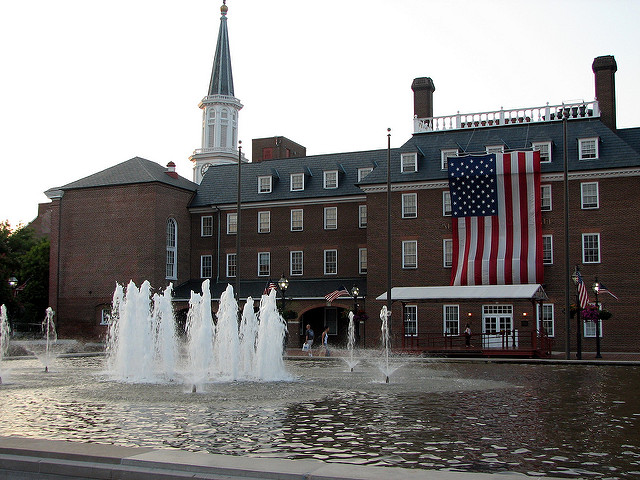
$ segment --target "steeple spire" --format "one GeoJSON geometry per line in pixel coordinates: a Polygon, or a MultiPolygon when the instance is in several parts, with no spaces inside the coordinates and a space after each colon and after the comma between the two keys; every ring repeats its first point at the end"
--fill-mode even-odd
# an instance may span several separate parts
{"type": "Polygon", "coordinates": [[[228,9],[226,5],[226,0],[223,0],[223,4],[220,8],[221,14],[221,19],[214,62],[208,95],[221,95],[234,96],[233,80],[231,62],[227,24],[227,18],[226,16],[228,9]]]}

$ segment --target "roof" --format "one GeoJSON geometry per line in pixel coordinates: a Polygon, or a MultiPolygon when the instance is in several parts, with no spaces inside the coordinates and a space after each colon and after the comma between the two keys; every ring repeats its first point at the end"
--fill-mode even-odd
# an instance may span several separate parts
{"type": "MultiPolygon", "coordinates": [[[[524,284],[520,285],[490,285],[468,286],[443,286],[421,287],[393,287],[391,291],[391,297],[393,301],[423,301],[476,300],[548,300],[547,296],[540,284],[524,284]]],[[[375,299],[383,302],[387,297],[387,291],[375,299]]]]}
{"type": "Polygon", "coordinates": [[[221,9],[222,15],[220,20],[220,24],[214,61],[208,95],[224,95],[234,97],[233,79],[230,54],[226,15],[227,9],[225,4],[224,9],[221,9]]]}
{"type": "Polygon", "coordinates": [[[158,182],[179,188],[191,191],[195,191],[198,185],[180,176],[171,176],[167,174],[167,169],[159,164],[139,157],[135,157],[99,172],[70,183],[60,188],[62,190],[67,190],[85,188],[147,183],[158,182]]]}

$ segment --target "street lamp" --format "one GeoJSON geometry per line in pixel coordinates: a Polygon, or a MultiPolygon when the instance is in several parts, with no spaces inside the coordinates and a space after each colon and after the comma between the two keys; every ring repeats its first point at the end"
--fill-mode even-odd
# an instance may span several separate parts
{"type": "Polygon", "coordinates": [[[18,279],[14,276],[13,276],[8,279],[9,286],[13,289],[14,289],[17,287],[18,283],[18,279]]]}
{"type": "Polygon", "coordinates": [[[285,297],[285,293],[288,287],[289,283],[288,279],[284,276],[284,272],[281,277],[278,281],[278,286],[282,296],[282,308],[281,306],[283,316],[284,316],[285,310],[285,304],[286,300],[285,297]]]}
{"type": "Polygon", "coordinates": [[[599,291],[601,287],[596,276],[595,282],[592,287],[595,294],[595,299],[596,315],[597,313],[596,320],[596,358],[602,358],[600,351],[600,314],[598,296],[599,291]]]}
{"type": "Polygon", "coordinates": [[[582,359],[581,354],[581,344],[582,328],[581,321],[581,306],[579,290],[578,286],[579,284],[579,269],[577,265],[571,277],[576,287],[576,302],[577,324],[577,330],[576,334],[577,342],[577,346],[576,359],[582,359]]]}
{"type": "Polygon", "coordinates": [[[357,306],[358,308],[357,300],[360,292],[358,287],[356,286],[358,285],[353,285],[352,289],[351,290],[351,294],[354,300],[354,304],[353,311],[354,315],[357,314],[357,306]]]}

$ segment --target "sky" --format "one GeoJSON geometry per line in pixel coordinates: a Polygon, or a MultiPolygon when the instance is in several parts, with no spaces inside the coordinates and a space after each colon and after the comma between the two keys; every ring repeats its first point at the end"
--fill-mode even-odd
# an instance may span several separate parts
{"type": "MultiPolygon", "coordinates": [[[[568,100],[594,100],[593,58],[614,54],[618,68],[616,75],[617,119],[619,128],[640,126],[634,114],[640,107],[640,28],[640,0],[346,0],[342,2],[311,0],[227,0],[229,35],[236,97],[244,104],[239,117],[239,135],[245,153],[250,159],[252,139],[280,135],[306,146],[308,155],[387,148],[387,128],[391,128],[392,147],[400,147],[413,132],[413,78],[431,76],[435,85],[434,116],[558,104],[568,100]]],[[[178,173],[192,180],[191,152],[201,146],[202,113],[197,104],[207,93],[217,38],[222,0],[110,0],[22,0],[0,2],[0,221],[8,220],[14,226],[35,219],[39,203],[48,202],[45,192],[139,156],[164,165],[175,161],[178,173]]]]}

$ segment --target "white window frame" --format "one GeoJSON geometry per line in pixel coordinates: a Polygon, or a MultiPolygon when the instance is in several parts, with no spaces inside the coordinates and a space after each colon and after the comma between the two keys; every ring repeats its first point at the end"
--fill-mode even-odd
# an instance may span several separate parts
{"type": "Polygon", "coordinates": [[[455,157],[459,156],[459,151],[456,147],[456,149],[442,149],[441,152],[441,170],[448,170],[448,158],[455,157]]]}
{"type": "Polygon", "coordinates": [[[166,279],[177,280],[177,256],[178,234],[178,226],[177,221],[173,218],[168,218],[166,226],[166,267],[165,271],[166,275],[166,279]]]}
{"type": "Polygon", "coordinates": [[[533,151],[540,151],[540,159],[541,163],[551,163],[552,159],[552,145],[551,141],[544,141],[542,142],[532,142],[532,147],[533,151]]]}
{"type": "Polygon", "coordinates": [[[326,249],[323,253],[324,275],[337,275],[338,269],[338,254],[337,249],[326,249]],[[335,260],[328,259],[328,255],[334,255],[335,260]],[[329,271],[331,266],[333,266],[333,271],[329,271]]]}
{"type": "Polygon", "coordinates": [[[553,265],[554,261],[553,248],[553,235],[551,234],[543,234],[542,237],[543,260],[543,265],[553,265]],[[550,259],[548,260],[545,259],[545,239],[548,239],[549,243],[549,253],[550,259]]]}
{"type": "Polygon", "coordinates": [[[302,276],[304,268],[304,252],[300,250],[290,251],[290,276],[302,276]],[[297,267],[299,263],[299,269],[297,267]],[[296,268],[293,268],[295,264],[296,268]]]}
{"type": "Polygon", "coordinates": [[[100,325],[110,325],[111,323],[111,308],[107,307],[101,309],[101,318],[100,325]]]}
{"type": "Polygon", "coordinates": [[[599,209],[599,182],[583,182],[580,184],[581,190],[581,209],[599,209]],[[595,185],[595,194],[592,192],[586,192],[587,188],[593,187],[595,185]],[[587,198],[592,199],[595,195],[595,205],[593,201],[586,202],[587,198]]]}
{"type": "Polygon", "coordinates": [[[367,272],[368,265],[367,264],[367,248],[359,248],[358,262],[359,266],[359,273],[362,274],[366,274],[367,272]]]}
{"type": "Polygon", "coordinates": [[[265,233],[270,233],[270,211],[259,211],[257,219],[258,225],[257,224],[258,233],[264,234],[265,233]]]}
{"type": "Polygon", "coordinates": [[[460,335],[460,306],[457,304],[443,304],[443,333],[446,335],[460,335]],[[452,324],[456,328],[451,328],[452,324]]]}
{"type": "Polygon", "coordinates": [[[359,182],[363,179],[370,173],[373,171],[373,167],[361,167],[363,168],[358,168],[357,173],[358,171],[357,177],[359,182]]]}
{"type": "Polygon", "coordinates": [[[292,232],[297,231],[303,231],[304,227],[304,209],[292,209],[290,213],[290,229],[292,232]],[[298,213],[300,214],[300,219],[298,220],[294,218],[294,215],[298,213]]]}
{"type": "Polygon", "coordinates": [[[447,190],[442,192],[442,215],[446,217],[452,215],[451,195],[449,190],[447,190]]]}
{"type": "Polygon", "coordinates": [[[258,252],[258,277],[270,276],[270,252],[258,252]]]}
{"type": "Polygon", "coordinates": [[[552,184],[542,184],[541,187],[541,211],[552,211],[552,184]]]}
{"type": "Polygon", "coordinates": [[[236,253],[226,253],[226,274],[227,278],[235,278],[237,274],[237,257],[236,253]]]}
{"type": "Polygon", "coordinates": [[[367,206],[366,204],[364,205],[359,205],[358,214],[358,222],[359,228],[367,228],[367,206]]]}
{"type": "Polygon", "coordinates": [[[337,216],[338,214],[336,206],[331,207],[324,207],[324,230],[334,230],[338,228],[338,220],[337,216]],[[334,214],[330,214],[331,211],[334,214]]]}
{"type": "Polygon", "coordinates": [[[290,175],[290,191],[304,191],[305,187],[305,174],[303,173],[294,173],[290,175]],[[294,188],[295,184],[301,185],[294,188]]]}
{"type": "MultiPolygon", "coordinates": [[[[593,263],[593,264],[597,263],[601,263],[601,250],[600,233],[582,233],[582,263],[586,264],[593,263]],[[597,260],[587,260],[586,257],[587,251],[585,247],[585,239],[588,237],[592,237],[596,239],[597,247],[597,260]]],[[[588,247],[591,249],[594,247],[588,247]]]]}
{"type": "Polygon", "coordinates": [[[200,278],[212,278],[213,268],[212,255],[200,255],[200,278]]]}
{"type": "Polygon", "coordinates": [[[237,213],[227,213],[227,234],[229,235],[233,235],[237,234],[237,213]],[[232,226],[236,226],[233,229],[232,226]]]}
{"type": "Polygon", "coordinates": [[[418,269],[418,263],[417,240],[408,240],[406,241],[402,241],[402,269],[418,269]],[[411,261],[413,256],[415,261],[411,262],[411,261]],[[413,252],[409,251],[413,248],[413,252]]]}
{"type": "Polygon", "coordinates": [[[498,153],[504,153],[504,145],[487,145],[486,147],[485,145],[486,152],[487,154],[498,153]]]}
{"type": "Polygon", "coordinates": [[[271,193],[272,191],[272,176],[268,175],[270,176],[259,176],[258,179],[258,193],[260,194],[264,194],[271,193]]]}
{"type": "Polygon", "coordinates": [[[578,138],[578,156],[579,160],[595,160],[599,158],[599,137],[590,137],[586,138],[578,138]]]}
{"type": "Polygon", "coordinates": [[[213,236],[213,216],[201,216],[201,237],[208,237],[213,236]]]}
{"type": "Polygon", "coordinates": [[[447,239],[443,239],[443,268],[452,268],[453,262],[453,239],[449,238],[445,238],[447,239]]]}
{"type": "Polygon", "coordinates": [[[415,304],[406,304],[404,307],[403,329],[405,337],[418,337],[418,306],[415,304]],[[407,327],[412,326],[412,329],[407,327]]]}
{"type": "Polygon", "coordinates": [[[555,320],[554,303],[542,303],[542,319],[540,319],[540,309],[536,307],[537,323],[537,328],[543,327],[546,333],[550,337],[555,337],[555,320]]]}
{"type": "MultiPolygon", "coordinates": [[[[583,321],[583,333],[585,338],[596,338],[596,322],[591,320],[583,321]]],[[[599,335],[601,339],[603,336],[603,328],[602,319],[598,319],[599,325],[599,335]]]]}
{"type": "Polygon", "coordinates": [[[401,153],[401,173],[405,174],[406,173],[413,173],[418,171],[417,164],[417,152],[412,152],[408,153],[401,153]]]}
{"type": "Polygon", "coordinates": [[[417,193],[406,193],[402,195],[402,218],[417,218],[417,193]],[[413,205],[411,205],[411,200],[409,199],[413,199],[413,205]]]}
{"type": "Polygon", "coordinates": [[[323,189],[338,189],[338,170],[332,170],[328,171],[323,171],[323,189]]]}

